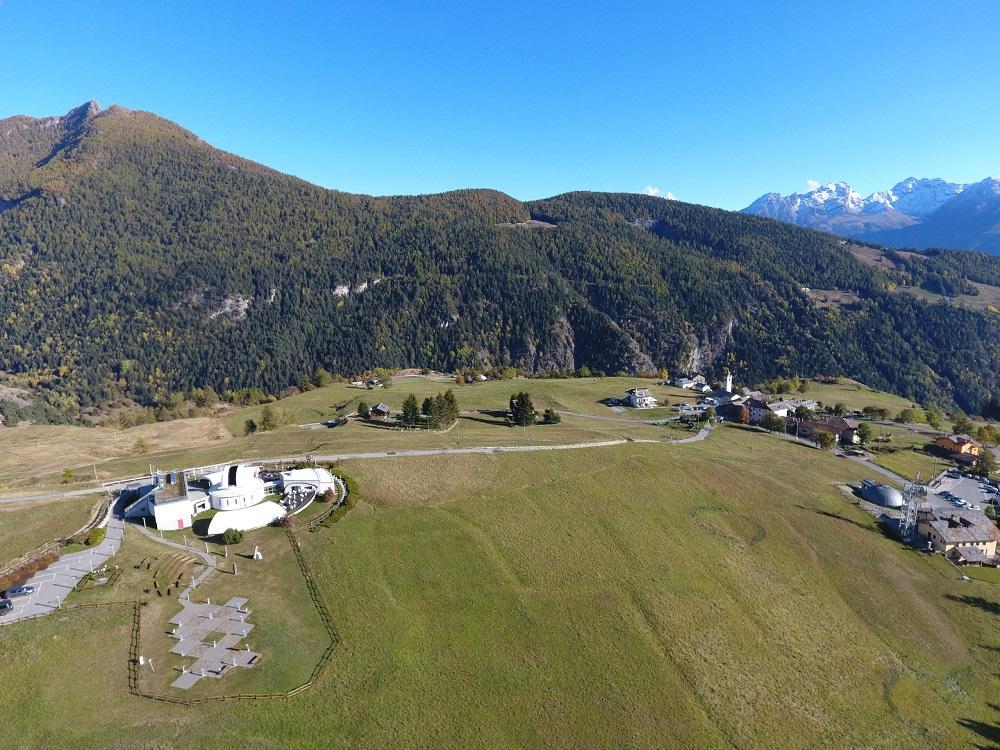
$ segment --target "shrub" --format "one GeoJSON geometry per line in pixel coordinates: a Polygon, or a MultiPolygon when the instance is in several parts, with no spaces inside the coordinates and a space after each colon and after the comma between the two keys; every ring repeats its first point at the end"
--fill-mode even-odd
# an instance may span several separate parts
{"type": "Polygon", "coordinates": [[[336,498],[336,494],[332,488],[329,488],[316,498],[324,502],[328,503],[333,502],[336,498]]]}
{"type": "Polygon", "coordinates": [[[88,546],[95,546],[100,544],[104,540],[106,532],[105,528],[92,528],[88,535],[85,544],[88,546]]]}
{"type": "Polygon", "coordinates": [[[543,422],[546,424],[557,424],[561,422],[561,415],[557,412],[550,408],[544,409],[543,418],[543,422]]]}
{"type": "Polygon", "coordinates": [[[243,535],[242,531],[232,528],[227,528],[223,534],[223,543],[227,545],[233,545],[238,544],[242,541],[243,535]]]}
{"type": "Polygon", "coordinates": [[[356,479],[344,473],[342,469],[335,468],[332,469],[332,473],[343,481],[347,490],[348,497],[355,501],[359,500],[361,496],[359,486],[356,479]]]}

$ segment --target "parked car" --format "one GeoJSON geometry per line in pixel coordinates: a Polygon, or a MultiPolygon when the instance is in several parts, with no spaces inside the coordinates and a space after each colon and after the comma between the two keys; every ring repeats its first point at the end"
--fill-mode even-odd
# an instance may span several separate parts
{"type": "Polygon", "coordinates": [[[20,596],[26,596],[34,593],[34,587],[29,585],[24,585],[7,589],[2,595],[8,599],[20,596]]]}
{"type": "Polygon", "coordinates": [[[0,616],[5,615],[12,611],[13,607],[13,602],[8,599],[0,599],[0,616]]]}

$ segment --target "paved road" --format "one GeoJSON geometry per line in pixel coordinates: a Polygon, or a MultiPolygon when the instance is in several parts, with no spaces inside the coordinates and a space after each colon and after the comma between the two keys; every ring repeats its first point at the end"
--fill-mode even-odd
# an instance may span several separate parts
{"type": "MultiPolygon", "coordinates": [[[[896,482],[903,486],[910,481],[902,477],[888,469],[860,456],[849,455],[838,448],[837,455],[863,465],[887,478],[896,482]]],[[[786,440],[815,448],[815,443],[809,440],[790,434],[775,432],[770,432],[757,426],[756,431],[766,434],[770,434],[782,438],[786,440]]]]}
{"type": "Polygon", "coordinates": [[[682,444],[693,443],[702,441],[708,437],[712,430],[712,428],[706,426],[701,428],[698,433],[692,436],[684,438],[673,438],[666,441],[672,444],[682,444]]]}
{"type": "Polygon", "coordinates": [[[88,495],[106,491],[114,492],[115,490],[124,488],[128,483],[136,480],[138,478],[131,478],[102,484],[92,487],[41,494],[4,497],[0,497],[0,504],[63,499],[88,495]]]}
{"type": "Polygon", "coordinates": [[[870,469],[903,486],[911,481],[904,478],[894,472],[871,461],[862,457],[848,455],[840,451],[839,455],[864,465],[870,469]]]}
{"type": "MultiPolygon", "coordinates": [[[[639,439],[635,440],[614,439],[594,442],[542,445],[500,446],[480,446],[461,448],[421,449],[334,454],[318,454],[314,453],[253,459],[254,463],[285,463],[311,459],[315,461],[334,462],[339,460],[370,459],[462,454],[495,454],[500,453],[565,450],[607,447],[630,443],[651,443],[660,441],[639,439]]],[[[0,498],[0,502],[10,503],[37,500],[47,500],[60,499],[107,490],[124,489],[127,485],[147,477],[134,477],[102,484],[92,488],[36,495],[0,498]]]]}
{"type": "Polygon", "coordinates": [[[574,412],[570,411],[558,410],[557,413],[565,415],[603,421],[632,424],[633,425],[661,425],[678,421],[679,417],[676,416],[652,420],[644,420],[619,417],[613,417],[574,412]]]}
{"type": "Polygon", "coordinates": [[[46,569],[36,573],[25,583],[35,588],[33,595],[13,599],[14,608],[11,613],[0,618],[0,625],[43,614],[48,614],[57,609],[65,598],[84,576],[97,569],[117,552],[124,534],[124,523],[122,519],[112,514],[107,523],[105,539],[98,545],[90,549],[65,555],[46,569]]]}
{"type": "MultiPolygon", "coordinates": [[[[605,447],[625,444],[631,442],[624,439],[616,439],[596,442],[546,445],[502,446],[484,446],[461,448],[417,449],[394,451],[384,451],[348,454],[334,454],[324,455],[310,454],[313,460],[331,462],[341,460],[389,458],[440,455],[469,454],[494,454],[498,453],[566,450],[605,447]]],[[[283,458],[267,459],[267,461],[292,461],[304,459],[306,456],[292,456],[283,458]]]]}

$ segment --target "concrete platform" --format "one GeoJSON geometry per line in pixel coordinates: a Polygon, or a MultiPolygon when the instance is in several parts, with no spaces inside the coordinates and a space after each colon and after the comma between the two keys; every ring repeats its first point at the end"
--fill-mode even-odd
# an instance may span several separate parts
{"type": "Polygon", "coordinates": [[[184,668],[181,674],[171,685],[180,689],[188,689],[204,677],[219,678],[235,667],[250,668],[259,660],[260,654],[238,646],[254,628],[254,624],[246,622],[251,612],[246,607],[247,599],[235,596],[222,605],[181,599],[182,609],[170,621],[174,626],[170,635],[178,641],[170,652],[185,657],[193,657],[196,661],[184,668]]]}

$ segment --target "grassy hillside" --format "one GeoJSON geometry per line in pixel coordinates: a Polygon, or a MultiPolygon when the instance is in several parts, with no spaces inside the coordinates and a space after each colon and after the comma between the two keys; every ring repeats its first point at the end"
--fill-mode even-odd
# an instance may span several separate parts
{"type": "MultiPolygon", "coordinates": [[[[5,494],[29,494],[92,485],[95,473],[101,481],[144,474],[150,465],[166,470],[236,460],[311,454],[349,454],[373,451],[504,445],[551,444],[627,438],[659,440],[688,434],[683,428],[647,423],[676,413],[666,409],[639,410],[610,408],[601,402],[608,397],[621,397],[631,386],[646,386],[664,405],[696,401],[695,393],[636,378],[538,379],[521,378],[457,386],[446,379],[416,377],[398,380],[391,388],[368,390],[337,383],[282,399],[271,406],[289,424],[271,432],[243,435],[247,419],[260,421],[262,406],[233,409],[223,417],[184,419],[117,430],[109,428],[35,425],[0,430],[0,484],[5,494]],[[465,414],[448,432],[402,431],[354,422],[336,429],[317,424],[354,411],[360,399],[371,405],[381,401],[398,410],[411,392],[420,400],[452,387],[465,414]],[[547,407],[566,412],[561,424],[514,429],[507,426],[502,414],[512,393],[523,390],[530,393],[539,412],[547,407]],[[62,474],[69,467],[74,479],[66,485],[62,474]]],[[[894,415],[912,402],[849,380],[836,384],[810,383],[806,396],[828,404],[843,403],[851,409],[882,405],[894,415]]],[[[901,426],[878,428],[894,436],[889,448],[902,450],[878,456],[878,462],[907,476],[919,469],[925,477],[942,462],[922,453],[904,450],[911,445],[922,447],[929,439],[901,426]]]]}
{"type": "MultiPolygon", "coordinates": [[[[641,421],[655,411],[657,418],[674,415],[661,413],[656,410],[612,409],[601,402],[609,398],[623,398],[629,387],[646,387],[663,405],[695,401],[698,394],[670,386],[659,386],[649,379],[618,377],[550,380],[521,378],[507,380],[494,380],[458,386],[451,382],[420,378],[398,379],[388,388],[363,389],[343,384],[336,384],[282,399],[278,407],[297,423],[320,422],[354,411],[360,399],[371,406],[381,401],[398,411],[409,394],[415,394],[419,401],[452,388],[463,410],[506,411],[510,395],[522,391],[529,392],[538,411],[548,408],[617,419],[641,421]]],[[[236,410],[226,418],[226,426],[235,434],[240,434],[248,417],[259,421],[262,406],[236,410]]]]}
{"type": "MultiPolygon", "coordinates": [[[[866,405],[889,409],[890,419],[904,409],[916,406],[913,402],[897,395],[876,389],[862,383],[848,379],[843,379],[837,383],[822,383],[809,380],[807,392],[800,397],[813,399],[830,406],[840,403],[844,404],[849,410],[862,410],[866,405]]],[[[922,410],[917,406],[916,411],[922,414],[922,410]]]]}
{"type": "Polygon", "coordinates": [[[260,419],[261,406],[235,410],[224,418],[198,418],[143,425],[125,430],[63,426],[25,426],[0,430],[0,482],[7,493],[31,493],[82,486],[97,476],[103,480],[144,474],[151,464],[162,469],[188,467],[224,461],[315,453],[353,453],[377,450],[580,442],[628,437],[655,439],[683,435],[673,427],[645,425],[649,412],[615,411],[598,402],[609,396],[622,396],[628,387],[647,384],[657,396],[672,403],[693,399],[692,393],[633,378],[494,381],[458,387],[452,383],[420,378],[395,383],[390,389],[363,390],[338,383],[283,399],[272,407],[293,423],[272,432],[243,436],[246,419],[260,419]],[[359,398],[371,404],[384,401],[397,410],[407,395],[431,396],[454,387],[461,407],[469,412],[448,432],[401,431],[355,423],[339,428],[304,428],[296,425],[320,422],[354,410],[359,398]],[[609,418],[600,420],[568,416],[558,425],[513,429],[507,426],[502,415],[473,413],[478,410],[503,412],[511,394],[523,390],[531,393],[539,410],[549,407],[609,418]],[[71,467],[75,481],[63,485],[63,470],[71,467]]]}
{"type": "Polygon", "coordinates": [[[14,746],[271,746],[280,739],[287,747],[770,747],[961,748],[996,740],[999,588],[986,581],[962,582],[943,560],[906,550],[882,535],[834,484],[861,476],[858,465],[798,445],[729,427],[702,443],[684,446],[637,444],[599,451],[356,461],[346,467],[360,479],[364,501],[337,524],[302,539],[343,642],[319,687],[287,701],[178,708],[130,697],[125,693],[125,642],[129,625],[123,613],[90,611],[0,629],[0,648],[24,657],[0,662],[0,693],[14,746]],[[34,722],[40,704],[60,705],[58,721],[34,722]]]}
{"type": "Polygon", "coordinates": [[[5,564],[49,541],[67,537],[85,524],[102,496],[96,495],[43,503],[0,503],[0,566],[5,564]]]}

